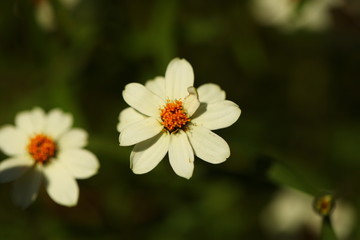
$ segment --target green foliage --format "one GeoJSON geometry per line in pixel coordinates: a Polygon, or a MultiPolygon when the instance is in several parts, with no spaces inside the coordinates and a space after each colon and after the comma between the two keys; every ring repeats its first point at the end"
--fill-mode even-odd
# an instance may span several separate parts
{"type": "Polygon", "coordinates": [[[323,223],[321,233],[321,240],[338,240],[338,238],[337,238],[333,228],[332,229],[331,221],[329,217],[324,217],[323,219],[323,223]]]}
{"type": "MultiPolygon", "coordinates": [[[[75,208],[65,208],[57,205],[42,191],[34,204],[24,211],[16,208],[11,201],[11,184],[2,184],[0,190],[0,239],[211,239],[282,239],[265,231],[261,223],[261,217],[276,191],[283,186],[289,186],[313,195],[328,189],[349,202],[360,204],[358,186],[360,180],[359,167],[360,106],[359,91],[360,34],[358,25],[359,9],[336,8],[331,15],[334,23],[329,30],[319,33],[303,31],[284,33],[274,28],[260,26],[252,16],[247,4],[251,1],[182,1],[178,0],[128,1],[94,1],[82,0],[72,9],[67,8],[58,0],[48,0],[54,9],[56,28],[50,32],[42,29],[36,21],[36,1],[0,1],[0,125],[13,124],[15,113],[39,105],[47,110],[58,107],[73,114],[76,127],[85,128],[89,133],[89,149],[98,156],[101,166],[99,173],[94,178],[79,181],[80,201],[75,208]],[[174,57],[185,57],[193,66],[195,74],[195,86],[210,82],[218,84],[226,91],[227,98],[237,103],[242,110],[242,115],[237,123],[229,128],[217,131],[229,144],[232,154],[224,164],[212,165],[196,158],[194,176],[188,181],[175,176],[166,157],[150,174],[134,175],[129,168],[130,147],[119,147],[116,127],[119,112],[126,107],[121,94],[125,85],[130,82],[144,82],[149,79],[165,73],[166,64],[174,57]],[[265,163],[257,160],[264,154],[272,159],[265,163]]],[[[329,220],[323,219],[322,240],[337,239],[329,220]]],[[[300,239],[307,231],[291,232],[284,239],[300,239]]],[[[360,232],[358,228],[350,237],[360,240],[360,232]]]]}

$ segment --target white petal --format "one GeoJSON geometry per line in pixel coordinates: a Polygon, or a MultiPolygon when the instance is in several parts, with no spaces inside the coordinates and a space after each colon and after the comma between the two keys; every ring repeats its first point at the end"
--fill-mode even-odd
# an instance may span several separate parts
{"type": "Polygon", "coordinates": [[[313,200],[311,196],[297,190],[289,188],[285,188],[280,191],[276,193],[274,197],[269,203],[267,207],[265,208],[261,217],[261,221],[265,228],[267,230],[271,233],[288,232],[293,232],[297,230],[301,226],[308,226],[317,231],[321,229],[321,218],[315,213],[311,207],[313,200]]]}
{"type": "Polygon", "coordinates": [[[160,161],[164,158],[168,150],[170,139],[170,134],[166,133],[161,133],[145,141],[136,144],[130,156],[130,166],[132,170],[135,174],[142,174],[146,173],[150,171],[157,166],[160,161]]]}
{"type": "Polygon", "coordinates": [[[202,84],[197,90],[199,95],[200,102],[212,103],[218,101],[225,100],[226,95],[224,91],[217,85],[212,83],[202,84]]]}
{"type": "Polygon", "coordinates": [[[50,135],[52,138],[56,139],[62,134],[66,132],[71,126],[73,122],[73,120],[72,115],[64,113],[64,112],[58,109],[54,109],[49,112],[45,125],[45,133],[50,135]]]}
{"type": "Polygon", "coordinates": [[[152,91],[152,92],[160,97],[165,100],[166,100],[165,89],[165,78],[163,77],[156,77],[155,79],[147,81],[145,84],[145,87],[152,91]]]}
{"type": "Polygon", "coordinates": [[[98,170],[99,166],[99,163],[97,158],[94,154],[87,150],[81,149],[68,149],[70,150],[61,151],[58,156],[58,160],[64,165],[67,167],[70,172],[75,178],[80,179],[88,178],[96,174],[98,170]]]}
{"type": "Polygon", "coordinates": [[[69,9],[71,9],[75,8],[76,5],[79,4],[80,0],[60,0],[60,1],[63,5],[69,9]]]}
{"type": "MultiPolygon", "coordinates": [[[[211,130],[221,129],[229,126],[236,122],[240,115],[241,111],[237,104],[231,101],[226,100],[224,101],[220,101],[213,103],[205,105],[206,110],[199,115],[196,112],[193,117],[192,122],[199,126],[203,126],[211,130]]],[[[203,109],[199,109],[200,112],[203,109]]]]}
{"type": "Polygon", "coordinates": [[[24,111],[17,114],[15,118],[15,122],[17,127],[22,131],[29,135],[33,135],[33,134],[42,132],[44,128],[45,117],[45,113],[44,112],[41,108],[34,108],[33,110],[29,111],[24,111]]]}
{"type": "Polygon", "coordinates": [[[123,92],[123,97],[125,101],[125,102],[138,111],[148,116],[159,117],[160,111],[161,106],[165,104],[164,100],[163,100],[158,96],[156,95],[144,86],[138,83],[130,83],[125,86],[125,88],[123,92]]]}
{"type": "Polygon", "coordinates": [[[169,64],[166,71],[165,78],[165,83],[166,97],[172,100],[183,98],[188,95],[187,88],[193,86],[194,82],[194,75],[192,67],[189,62],[184,59],[174,58],[169,64]]]}
{"type": "Polygon", "coordinates": [[[35,18],[40,27],[47,31],[51,31],[55,29],[56,25],[55,20],[55,15],[53,7],[48,1],[40,1],[35,10],[35,18]]]}
{"type": "Polygon", "coordinates": [[[189,94],[184,100],[184,109],[185,109],[187,114],[191,117],[193,114],[198,108],[200,104],[196,90],[194,87],[189,87],[188,90],[189,94]]]}
{"type": "Polygon", "coordinates": [[[0,149],[7,155],[11,156],[18,155],[23,155],[27,153],[26,148],[29,140],[26,136],[26,134],[10,125],[6,125],[0,129],[0,149]]]}
{"type": "Polygon", "coordinates": [[[12,192],[12,197],[15,204],[23,208],[27,207],[36,199],[41,182],[42,177],[41,168],[42,168],[40,164],[36,164],[36,165],[24,174],[14,182],[12,192]]]}
{"type": "Polygon", "coordinates": [[[193,148],[196,156],[205,161],[215,164],[221,163],[225,161],[230,155],[230,148],[225,140],[208,129],[203,127],[197,126],[193,126],[187,133],[188,137],[193,148]]]}
{"type": "Polygon", "coordinates": [[[86,146],[87,142],[88,135],[86,131],[82,129],[76,128],[74,128],[63,134],[58,141],[59,147],[60,149],[73,148],[81,148],[85,146],[86,146]]]}
{"type": "Polygon", "coordinates": [[[170,143],[169,148],[169,157],[170,163],[172,167],[176,174],[180,176],[185,178],[190,179],[193,173],[194,165],[194,154],[188,139],[185,133],[181,130],[176,133],[171,135],[170,143]]]}
{"type": "Polygon", "coordinates": [[[340,200],[336,202],[336,206],[332,216],[332,223],[334,227],[335,232],[339,238],[340,239],[348,239],[349,236],[353,230],[356,224],[356,217],[357,219],[356,209],[351,205],[350,204],[340,200]]]}
{"type": "Polygon", "coordinates": [[[27,156],[21,156],[23,157],[18,157],[10,158],[6,159],[0,163],[0,182],[9,182],[14,180],[18,178],[28,170],[35,164],[34,160],[27,156]]]}
{"type": "Polygon", "coordinates": [[[68,206],[74,206],[77,204],[79,193],[79,189],[77,184],[74,178],[66,168],[58,161],[55,160],[50,162],[46,165],[43,168],[46,184],[46,188],[47,192],[52,199],[57,203],[61,205],[68,206]]]}
{"type": "Polygon", "coordinates": [[[127,126],[137,121],[142,120],[146,118],[146,116],[140,113],[131,107],[128,107],[120,112],[119,117],[119,122],[117,126],[117,130],[120,132],[127,126]]]}
{"type": "Polygon", "coordinates": [[[156,119],[149,117],[148,118],[138,121],[129,125],[125,128],[124,128],[120,134],[119,138],[120,146],[128,146],[133,145],[140,142],[148,139],[156,135],[163,129],[163,125],[156,119]]]}

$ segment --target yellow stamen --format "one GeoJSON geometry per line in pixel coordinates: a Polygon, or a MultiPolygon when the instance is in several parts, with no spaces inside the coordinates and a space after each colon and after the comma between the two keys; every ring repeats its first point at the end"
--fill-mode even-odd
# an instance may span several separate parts
{"type": "Polygon", "coordinates": [[[29,153],[37,163],[44,163],[48,161],[51,158],[55,156],[57,148],[56,144],[52,139],[47,136],[42,134],[39,134],[31,138],[29,143],[27,147],[27,149],[29,153]]]}
{"type": "Polygon", "coordinates": [[[168,101],[164,108],[162,109],[160,114],[161,118],[163,121],[162,123],[166,129],[170,132],[174,132],[180,129],[184,128],[187,123],[190,122],[190,118],[187,115],[183,108],[183,102],[179,100],[174,100],[176,101],[168,101]]]}
{"type": "Polygon", "coordinates": [[[324,194],[326,195],[322,195],[314,199],[314,207],[316,212],[322,216],[326,216],[330,215],[333,209],[334,209],[335,203],[334,197],[330,194],[324,194]]]}

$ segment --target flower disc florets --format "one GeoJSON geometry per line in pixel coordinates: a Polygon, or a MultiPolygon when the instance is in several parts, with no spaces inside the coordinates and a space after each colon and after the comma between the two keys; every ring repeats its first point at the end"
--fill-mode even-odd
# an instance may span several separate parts
{"type": "Polygon", "coordinates": [[[164,108],[161,109],[161,113],[160,114],[162,121],[162,125],[170,132],[175,132],[180,129],[183,129],[190,120],[183,108],[183,102],[179,100],[174,100],[176,101],[168,101],[164,108]]]}
{"type": "Polygon", "coordinates": [[[27,147],[28,152],[37,163],[45,163],[51,158],[55,156],[57,147],[55,142],[49,137],[43,134],[39,134],[31,138],[29,143],[27,147]]]}

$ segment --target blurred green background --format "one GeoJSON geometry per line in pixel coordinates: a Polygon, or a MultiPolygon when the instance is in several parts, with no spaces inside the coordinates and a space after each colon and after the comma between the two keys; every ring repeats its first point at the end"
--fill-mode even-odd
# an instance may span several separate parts
{"type": "MultiPolygon", "coordinates": [[[[248,1],[200,1],[160,0],[148,1],[82,0],[71,10],[57,0],[48,1],[54,9],[55,27],[51,32],[44,29],[35,20],[36,9],[40,1],[15,0],[0,2],[0,125],[13,124],[17,112],[39,106],[47,110],[58,107],[74,115],[75,125],[89,131],[89,149],[98,156],[101,166],[99,173],[90,179],[78,181],[80,188],[80,200],[76,207],[68,208],[57,205],[42,191],[35,203],[25,210],[18,209],[11,201],[11,184],[2,184],[0,188],[0,239],[203,239],[281,239],[272,237],[261,227],[260,215],[279,187],[278,183],[296,187],[314,195],[324,190],[331,191],[358,209],[360,205],[360,97],[360,7],[349,0],[345,7],[331,10],[333,24],[327,31],[314,33],[303,30],[286,34],[274,28],[261,26],[254,20],[248,7],[248,1]],[[122,91],[127,82],[144,82],[158,75],[164,75],[167,63],[175,57],[185,58],[192,64],[195,74],[195,86],[210,82],[218,84],[226,91],[228,99],[237,103],[242,111],[241,117],[233,126],[216,132],[227,140],[233,153],[224,164],[212,165],[196,159],[193,177],[189,181],[176,176],[166,158],[149,174],[135,176],[129,168],[129,157],[132,147],[119,147],[116,128],[119,113],[126,105],[122,98],[122,91]]],[[[297,233],[283,239],[315,239],[314,236],[297,233]]],[[[349,239],[360,239],[360,229],[355,228],[349,239]]]]}

